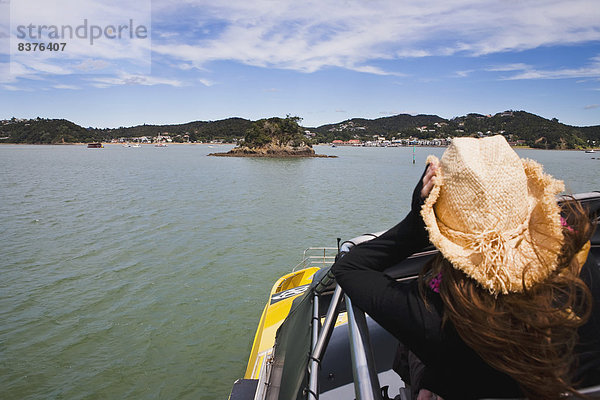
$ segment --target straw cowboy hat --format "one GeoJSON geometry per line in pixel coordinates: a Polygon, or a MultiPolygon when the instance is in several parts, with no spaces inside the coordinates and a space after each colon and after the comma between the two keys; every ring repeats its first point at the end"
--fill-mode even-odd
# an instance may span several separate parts
{"type": "MultiPolygon", "coordinates": [[[[501,135],[481,139],[469,138],[455,138],[442,156],[434,185],[421,211],[431,241],[452,264],[493,294],[519,292],[548,277],[557,266],[557,260],[563,241],[560,209],[554,196],[564,190],[563,182],[543,173],[542,166],[533,160],[520,159],[501,135]]],[[[438,159],[433,156],[428,156],[427,163],[438,159]]]]}

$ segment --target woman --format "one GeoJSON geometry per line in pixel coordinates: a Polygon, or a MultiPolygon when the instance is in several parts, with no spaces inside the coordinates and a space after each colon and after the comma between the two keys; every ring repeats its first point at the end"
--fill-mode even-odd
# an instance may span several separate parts
{"type": "Polygon", "coordinates": [[[334,264],[333,269],[338,282],[354,303],[407,346],[426,365],[421,386],[447,399],[510,398],[527,396],[531,399],[559,399],[564,392],[576,393],[575,385],[582,387],[600,384],[600,274],[597,264],[588,253],[592,227],[582,209],[571,206],[567,225],[562,217],[554,196],[563,190],[563,184],[542,172],[542,166],[533,161],[520,159],[501,135],[482,139],[455,138],[439,162],[433,157],[428,158],[428,168],[413,195],[412,209],[403,221],[379,237],[356,247],[334,264]],[[382,273],[386,269],[427,245],[431,241],[441,252],[423,271],[417,283],[396,282],[382,273]]]}

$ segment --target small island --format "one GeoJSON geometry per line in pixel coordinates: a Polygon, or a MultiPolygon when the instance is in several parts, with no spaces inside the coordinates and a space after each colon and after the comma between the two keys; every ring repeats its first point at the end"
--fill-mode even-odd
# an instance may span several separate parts
{"type": "Polygon", "coordinates": [[[246,131],[244,139],[234,148],[228,152],[224,153],[215,153],[207,154],[211,156],[236,157],[268,157],[272,158],[295,157],[312,157],[335,158],[336,156],[321,155],[316,154],[312,146],[303,134],[303,129],[299,126],[300,118],[288,115],[284,118],[273,117],[273,118],[259,120],[253,123],[251,127],[246,131]]]}

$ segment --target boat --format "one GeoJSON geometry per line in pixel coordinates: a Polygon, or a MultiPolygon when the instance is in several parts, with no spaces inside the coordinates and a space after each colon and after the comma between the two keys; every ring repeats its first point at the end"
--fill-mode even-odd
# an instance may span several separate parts
{"type": "Polygon", "coordinates": [[[158,142],[160,143],[156,143],[155,146],[156,147],[168,147],[168,145],[167,144],[163,142],[158,142]]]}
{"type": "Polygon", "coordinates": [[[103,148],[103,144],[101,143],[88,143],[87,148],[103,148]]]}
{"type": "Polygon", "coordinates": [[[590,150],[585,150],[585,153],[595,153],[595,150],[593,149],[588,149],[590,150]]]}
{"type": "MultiPolygon", "coordinates": [[[[392,399],[411,400],[410,388],[393,369],[394,359],[398,344],[397,340],[351,302],[336,283],[330,268],[335,259],[355,246],[376,237],[383,232],[359,236],[341,243],[339,238],[337,247],[311,247],[304,251],[302,261],[287,274],[278,279],[272,287],[258,325],[244,376],[234,382],[229,400],[295,399],[320,400],[347,399],[392,399]]],[[[416,253],[385,271],[387,275],[399,281],[415,280],[424,264],[439,251],[431,246],[416,253]]],[[[589,211],[590,217],[598,222],[600,210],[600,191],[573,195],[589,211]]],[[[600,230],[596,230],[592,240],[592,252],[600,261],[600,230]]],[[[600,395],[600,385],[579,390],[589,396],[600,395]]]]}
{"type": "Polygon", "coordinates": [[[141,148],[141,145],[138,143],[135,143],[129,147],[136,148],[141,148]]]}

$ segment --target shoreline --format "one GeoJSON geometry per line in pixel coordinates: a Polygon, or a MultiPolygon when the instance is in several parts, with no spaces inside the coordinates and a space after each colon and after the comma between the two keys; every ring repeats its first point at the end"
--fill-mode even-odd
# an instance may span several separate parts
{"type": "Polygon", "coordinates": [[[241,154],[219,153],[211,153],[206,156],[225,157],[229,157],[252,158],[338,158],[338,156],[334,155],[315,154],[311,155],[300,155],[286,154],[288,155],[280,154],[241,154]]]}
{"type": "MultiPolygon", "coordinates": [[[[20,145],[25,146],[87,146],[89,143],[18,143],[0,143],[0,146],[16,146],[20,145]]],[[[600,147],[596,147],[585,149],[549,149],[537,148],[526,146],[510,146],[514,149],[537,150],[560,151],[577,151],[584,152],[591,150],[600,153],[600,147]]],[[[167,143],[167,146],[181,146],[185,145],[196,146],[235,146],[237,143],[181,143],[173,142],[171,143],[167,143]]],[[[339,148],[349,147],[356,148],[409,148],[414,146],[348,146],[340,145],[339,148]]],[[[122,146],[124,143],[102,142],[98,142],[105,146],[122,146]]],[[[448,146],[438,146],[416,145],[413,147],[426,148],[445,148],[448,146]]],[[[331,147],[331,144],[324,143],[312,145],[316,147],[331,147]]],[[[155,143],[139,143],[143,147],[154,147],[155,143]]],[[[591,155],[595,153],[587,153],[591,155]]]]}
{"type": "MultiPolygon", "coordinates": [[[[0,145],[16,145],[39,146],[86,146],[90,143],[82,143],[79,142],[75,143],[0,143],[0,145]]],[[[216,146],[235,145],[235,143],[167,143],[168,146],[177,145],[203,145],[216,146]]],[[[92,143],[100,143],[105,146],[121,146],[125,143],[101,142],[89,142],[92,143]]],[[[157,143],[138,143],[142,146],[153,146],[157,143]]],[[[132,141],[130,144],[134,144],[132,141]]]]}

